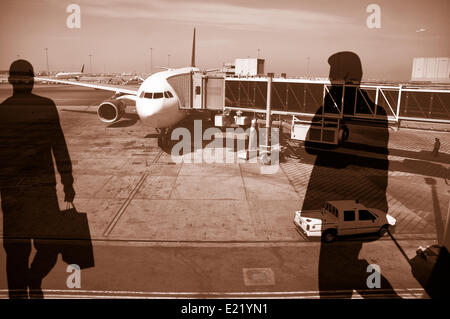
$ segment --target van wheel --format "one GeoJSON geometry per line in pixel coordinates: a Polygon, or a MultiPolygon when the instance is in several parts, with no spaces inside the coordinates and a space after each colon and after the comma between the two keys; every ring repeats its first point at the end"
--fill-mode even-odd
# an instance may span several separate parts
{"type": "Polygon", "coordinates": [[[337,235],[335,230],[327,230],[329,231],[325,231],[322,235],[322,241],[328,243],[332,242],[336,240],[337,235]]]}
{"type": "Polygon", "coordinates": [[[386,225],[383,225],[378,232],[379,237],[383,237],[384,236],[388,233],[388,227],[390,226],[386,225]]]}

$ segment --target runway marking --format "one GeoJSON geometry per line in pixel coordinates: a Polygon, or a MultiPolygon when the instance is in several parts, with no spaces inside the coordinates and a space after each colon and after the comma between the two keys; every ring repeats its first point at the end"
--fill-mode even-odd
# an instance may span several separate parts
{"type": "MultiPolygon", "coordinates": [[[[297,298],[295,299],[338,298],[347,297],[350,293],[352,299],[371,298],[391,298],[395,296],[400,296],[403,298],[427,298],[423,288],[408,288],[404,289],[401,288],[397,289],[370,289],[360,290],[364,295],[355,294],[355,290],[336,290],[322,291],[322,296],[320,291],[315,290],[305,291],[296,291],[252,292],[155,292],[133,291],[86,290],[48,289],[43,289],[44,298],[107,298],[134,299],[138,298],[159,299],[197,298],[201,297],[213,299],[218,298],[222,298],[226,299],[233,298],[251,298],[290,299],[297,298]]],[[[8,289],[0,289],[1,294],[0,298],[7,298],[8,289]]]]}
{"type": "MultiPolygon", "coordinates": [[[[126,200],[125,201],[114,216],[106,229],[103,234],[105,236],[109,236],[120,219],[125,212],[127,208],[145,181],[148,175],[147,173],[144,173],[140,178],[136,185],[130,193],[126,200]]],[[[154,164],[157,163],[161,156],[163,152],[164,151],[160,150],[153,160],[154,161],[150,164],[154,164]]]]}
{"type": "Polygon", "coordinates": [[[125,201],[117,212],[114,216],[106,229],[103,234],[105,236],[109,236],[116,225],[136,194],[146,179],[148,175],[148,174],[144,173],[140,178],[138,182],[125,201]]]}
{"type": "MultiPolygon", "coordinates": [[[[138,239],[122,238],[91,238],[92,243],[101,246],[108,246],[112,245],[117,246],[131,246],[135,247],[139,246],[158,247],[227,247],[305,247],[320,247],[321,243],[320,241],[305,241],[301,238],[281,240],[247,240],[249,241],[239,240],[220,241],[192,240],[171,240],[163,239],[159,240],[151,239],[138,239]]],[[[436,238],[435,234],[430,234],[430,236],[421,236],[407,237],[396,234],[395,238],[397,241],[426,240],[435,240],[436,238]]],[[[68,239],[60,238],[40,237],[40,239],[44,239],[58,241],[74,241],[87,240],[85,239],[68,239]]],[[[377,240],[378,243],[392,240],[388,235],[377,240]]],[[[6,236],[3,238],[15,239],[17,240],[26,239],[26,237],[13,236],[6,236]]],[[[416,247],[416,244],[411,244],[410,247],[416,247]]],[[[0,237],[0,244],[3,240],[0,237]]],[[[346,240],[341,242],[345,244],[346,240]]]]}
{"type": "MultiPolygon", "coordinates": [[[[154,164],[158,162],[162,155],[163,151],[161,150],[160,150],[153,160],[151,164],[154,164]]],[[[149,166],[148,164],[147,166],[149,166]]]]}

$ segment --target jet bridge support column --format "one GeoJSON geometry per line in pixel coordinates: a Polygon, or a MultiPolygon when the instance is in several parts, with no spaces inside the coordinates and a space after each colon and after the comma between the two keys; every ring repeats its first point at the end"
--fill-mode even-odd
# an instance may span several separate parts
{"type": "Polygon", "coordinates": [[[266,112],[266,122],[263,137],[264,137],[263,144],[261,142],[261,160],[263,164],[270,165],[271,163],[271,156],[270,158],[271,152],[271,96],[272,82],[273,74],[269,72],[267,82],[267,89],[266,112]]]}
{"type": "Polygon", "coordinates": [[[443,246],[446,247],[447,251],[449,251],[450,253],[450,200],[448,209],[446,225],[444,231],[444,233],[443,246]]]}

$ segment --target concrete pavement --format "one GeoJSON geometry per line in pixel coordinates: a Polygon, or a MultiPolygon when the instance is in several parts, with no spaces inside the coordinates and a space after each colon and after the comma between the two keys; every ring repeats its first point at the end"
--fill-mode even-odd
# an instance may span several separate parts
{"type": "MultiPolygon", "coordinates": [[[[131,107],[128,117],[107,127],[96,118],[96,106],[103,96],[95,90],[65,88],[62,95],[55,90],[44,91],[50,98],[54,95],[72,161],[76,192],[75,205],[79,211],[87,212],[94,248],[96,267],[82,271],[82,288],[76,291],[66,288],[67,266],[61,259],[43,282],[45,296],[151,297],[204,296],[208,297],[258,293],[262,296],[318,297],[318,270],[320,243],[307,243],[296,231],[292,223],[294,211],[301,207],[315,159],[300,151],[300,156],[287,157],[275,175],[261,175],[259,164],[240,162],[220,164],[175,163],[172,157],[158,148],[154,132],[136,121],[131,107]],[[262,280],[263,284],[247,286],[244,269],[256,269],[256,277],[262,280]],[[273,274],[273,284],[264,284],[267,274],[273,274]]],[[[402,129],[398,131],[390,130],[388,185],[386,194],[390,213],[399,220],[395,237],[410,258],[414,258],[416,247],[432,245],[441,237],[449,203],[448,185],[442,174],[449,169],[449,140],[445,133],[402,129]],[[431,157],[432,142],[437,135],[441,140],[441,155],[437,158],[431,157]]],[[[364,243],[359,258],[381,266],[382,272],[398,294],[407,297],[422,297],[423,290],[411,272],[411,267],[391,239],[384,239],[364,243]]],[[[361,187],[356,192],[343,193],[349,196],[370,199],[372,194],[379,191],[379,170],[355,165],[361,187]]],[[[368,151],[345,147],[337,151],[360,158],[375,159],[380,156],[376,151],[376,141],[366,141],[375,149],[368,151]]],[[[6,292],[4,265],[2,261],[0,291],[6,292]]],[[[58,185],[59,207],[64,207],[62,186],[58,185]]],[[[351,174],[347,177],[349,184],[353,183],[351,174]]],[[[5,257],[2,249],[0,260],[5,257]]],[[[353,275],[347,274],[350,282],[353,275]]]]}

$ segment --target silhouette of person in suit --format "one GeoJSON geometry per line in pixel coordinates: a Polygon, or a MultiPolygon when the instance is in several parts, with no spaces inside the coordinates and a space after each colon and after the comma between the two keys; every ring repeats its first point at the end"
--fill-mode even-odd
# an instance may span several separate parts
{"type": "MultiPolygon", "coordinates": [[[[351,143],[345,141],[344,146],[348,148],[355,148],[370,151],[369,140],[375,141],[377,157],[371,158],[340,152],[334,147],[328,147],[311,142],[305,142],[305,150],[316,157],[304,199],[302,210],[320,209],[325,201],[340,200],[356,200],[368,207],[379,209],[387,213],[387,204],[386,195],[388,166],[387,153],[388,134],[385,110],[371,101],[364,90],[358,90],[362,76],[362,66],[359,56],[352,52],[343,51],[334,54],[329,58],[330,72],[329,77],[332,85],[324,99],[324,105],[316,112],[313,121],[321,121],[323,112],[334,115],[339,114],[339,107],[343,107],[344,114],[353,114],[355,106],[358,112],[371,113],[377,108],[376,113],[381,123],[377,129],[362,130],[353,136],[350,128],[351,143]],[[345,86],[345,103],[341,106],[343,90],[342,82],[350,86],[345,86]]],[[[367,286],[367,278],[372,274],[366,270],[369,264],[366,260],[359,259],[359,253],[365,240],[359,237],[331,243],[322,243],[320,248],[319,269],[319,288],[322,298],[338,293],[339,298],[350,298],[354,289],[364,296],[369,289],[370,293],[377,291],[367,286]]],[[[387,280],[381,275],[381,288],[388,289],[393,293],[392,288],[387,280]]]]}
{"type": "Polygon", "coordinates": [[[10,298],[43,297],[41,286],[43,278],[49,273],[56,263],[59,250],[55,242],[44,238],[51,235],[52,228],[56,228],[54,221],[60,211],[56,191],[56,180],[52,155],[64,186],[65,202],[73,202],[75,194],[73,187],[72,165],[60,124],[56,106],[52,100],[33,94],[34,74],[32,65],[27,60],[16,60],[11,64],[9,72],[9,82],[13,87],[13,95],[0,104],[0,191],[3,216],[3,242],[6,253],[6,270],[10,298]],[[29,261],[32,243],[36,250],[36,254],[30,266],[29,261]]]}

